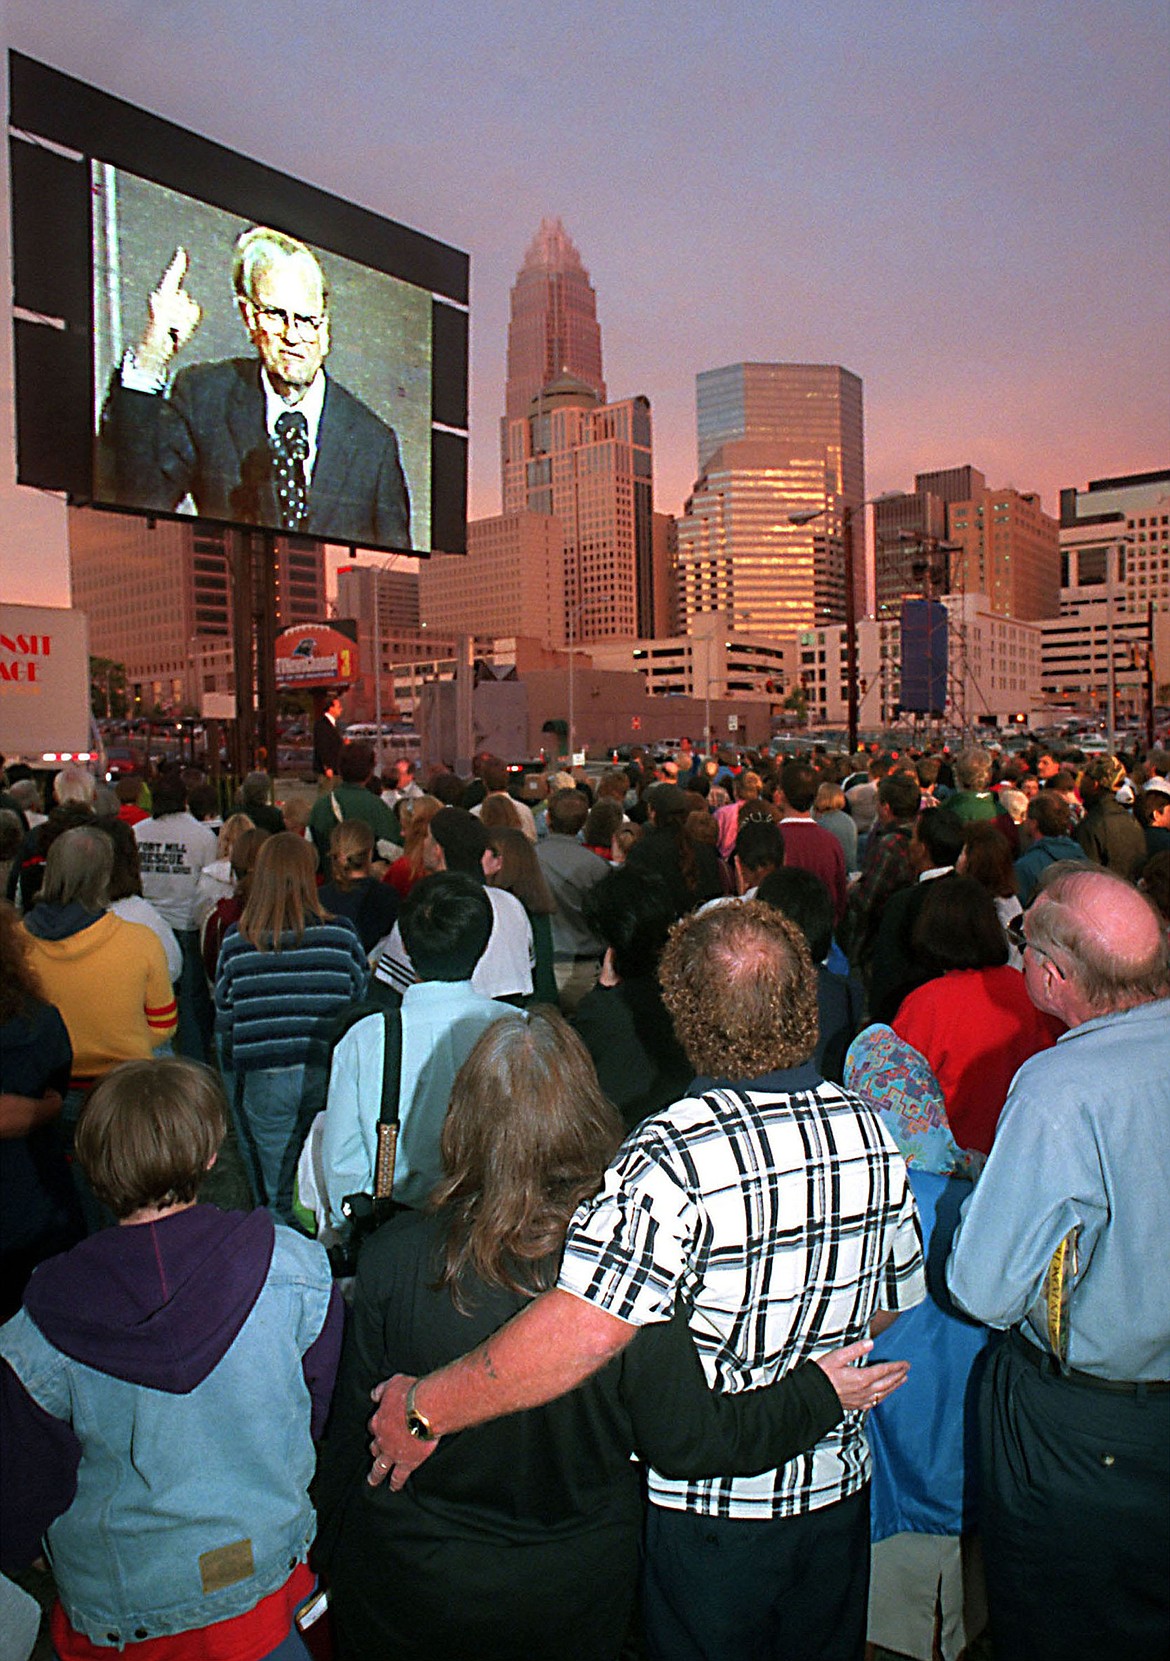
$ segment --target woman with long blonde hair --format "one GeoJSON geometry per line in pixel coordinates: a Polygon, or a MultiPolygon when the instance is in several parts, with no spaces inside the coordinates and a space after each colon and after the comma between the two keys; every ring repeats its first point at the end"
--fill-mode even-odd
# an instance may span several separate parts
{"type": "Polygon", "coordinates": [[[222,899],[230,897],[236,888],[232,867],[232,854],[241,837],[254,828],[252,819],[244,812],[236,812],[227,818],[218,831],[215,860],[203,868],[197,883],[196,926],[202,929],[208,917],[222,899]]]}
{"type": "Polygon", "coordinates": [[[218,902],[204,924],[202,946],[204,966],[209,983],[214,987],[220,948],[230,926],[239,921],[246,903],[251,876],[260,848],[273,832],[254,824],[235,841],[231,857],[231,864],[234,886],[232,894],[218,902]]]}
{"type": "Polygon", "coordinates": [[[848,811],[845,794],[839,783],[832,780],[822,780],[818,787],[812,810],[814,821],[830,832],[841,844],[848,874],[858,870],[858,826],[848,811]]]}
{"type": "Polygon", "coordinates": [[[259,849],[243,914],[223,939],[215,985],[216,1030],[223,1047],[224,1065],[235,1074],[235,1107],[257,1197],[284,1220],[291,1220],[295,1161],[311,1118],[324,1105],[330,1019],[364,995],[368,977],[366,956],[356,929],[347,918],[328,915],[317,894],[315,852],[310,844],[290,832],[271,836],[259,849]]]}
{"type": "Polygon", "coordinates": [[[404,850],[402,855],[389,866],[381,880],[392,887],[401,899],[427,874],[423,864],[423,852],[430,822],[443,805],[437,797],[425,794],[413,799],[404,799],[397,804],[404,837],[404,850]]]}

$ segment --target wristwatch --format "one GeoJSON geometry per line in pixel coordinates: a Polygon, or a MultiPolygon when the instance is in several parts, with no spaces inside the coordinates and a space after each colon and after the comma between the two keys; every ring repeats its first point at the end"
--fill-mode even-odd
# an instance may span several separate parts
{"type": "Polygon", "coordinates": [[[430,1442],[438,1439],[438,1434],[432,1427],[429,1420],[415,1405],[415,1395],[420,1381],[416,1379],[409,1387],[405,1401],[405,1417],[407,1429],[411,1435],[417,1439],[430,1442]]]}

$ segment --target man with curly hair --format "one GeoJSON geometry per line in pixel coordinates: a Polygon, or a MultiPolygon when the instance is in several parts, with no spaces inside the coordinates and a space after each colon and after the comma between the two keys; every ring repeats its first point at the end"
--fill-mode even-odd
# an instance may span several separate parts
{"type": "MultiPolygon", "coordinates": [[[[919,1227],[905,1167],[877,1115],[860,1098],[820,1078],[810,1061],[817,1039],[817,980],[802,933],[787,918],[758,901],[689,916],[675,927],[659,965],[664,999],[696,1076],[685,1098],[645,1120],[614,1157],[597,1196],[579,1206],[568,1231],[559,1283],[468,1356],[419,1381],[399,1377],[384,1385],[373,1427],[379,1450],[370,1479],[400,1485],[446,1433],[550,1400],[587,1378],[631,1340],[640,1325],[667,1320],[681,1298],[712,1388],[732,1392],[758,1387],[839,1345],[860,1341],[925,1296],[919,1227]]],[[[855,1658],[864,1646],[869,1554],[869,1457],[859,1413],[850,1413],[807,1454],[756,1476],[685,1481],[651,1470],[643,1608],[649,1655],[662,1661],[790,1654],[808,1658],[855,1658]]]]}

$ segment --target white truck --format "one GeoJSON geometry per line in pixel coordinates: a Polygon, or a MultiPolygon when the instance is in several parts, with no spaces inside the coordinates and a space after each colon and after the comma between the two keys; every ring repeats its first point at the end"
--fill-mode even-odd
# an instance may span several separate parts
{"type": "Polygon", "coordinates": [[[91,720],[88,631],[87,615],[74,609],[42,607],[0,603],[0,749],[7,763],[22,762],[38,770],[73,762],[101,767],[100,743],[91,720]]]}

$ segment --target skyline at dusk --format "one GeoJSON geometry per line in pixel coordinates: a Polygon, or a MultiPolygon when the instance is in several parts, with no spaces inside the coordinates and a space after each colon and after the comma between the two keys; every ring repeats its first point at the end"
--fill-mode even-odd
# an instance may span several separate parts
{"type": "MultiPolygon", "coordinates": [[[[695,374],[742,360],[839,364],[864,381],[867,494],[912,489],[915,472],[970,462],[994,485],[1037,491],[1054,515],[1060,487],[1165,466],[1170,458],[1170,160],[1170,17],[1160,0],[1106,8],[1094,4],[828,5],[816,13],[750,3],[718,16],[691,3],[640,12],[570,3],[549,14],[516,5],[404,5],[379,32],[375,9],[293,0],[281,9],[180,0],[153,9],[129,0],[8,0],[4,43],[233,148],[467,250],[472,263],[470,516],[500,511],[499,420],[503,411],[509,292],[543,216],[562,218],[596,292],[609,398],[649,397],[654,417],[655,508],[677,515],[696,477],[695,374]]],[[[62,600],[59,572],[44,571],[45,600],[62,600]]]]}

